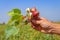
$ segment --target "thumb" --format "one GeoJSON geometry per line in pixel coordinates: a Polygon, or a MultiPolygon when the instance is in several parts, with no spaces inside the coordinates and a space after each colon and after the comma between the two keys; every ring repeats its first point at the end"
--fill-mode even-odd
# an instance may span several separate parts
{"type": "Polygon", "coordinates": [[[32,20],[32,23],[36,24],[40,24],[42,22],[39,20],[32,20]]]}
{"type": "Polygon", "coordinates": [[[30,20],[35,24],[40,24],[42,20],[46,20],[46,19],[42,17],[39,17],[35,19],[30,20]]]}

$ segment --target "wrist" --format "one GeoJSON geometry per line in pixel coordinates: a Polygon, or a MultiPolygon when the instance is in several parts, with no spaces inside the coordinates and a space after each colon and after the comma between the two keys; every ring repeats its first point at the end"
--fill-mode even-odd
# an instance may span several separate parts
{"type": "Polygon", "coordinates": [[[60,34],[60,24],[52,23],[52,26],[51,24],[52,28],[51,33],[54,34],[60,34]]]}
{"type": "Polygon", "coordinates": [[[53,23],[49,22],[49,26],[47,32],[47,33],[54,34],[55,29],[55,25],[53,23]]]}

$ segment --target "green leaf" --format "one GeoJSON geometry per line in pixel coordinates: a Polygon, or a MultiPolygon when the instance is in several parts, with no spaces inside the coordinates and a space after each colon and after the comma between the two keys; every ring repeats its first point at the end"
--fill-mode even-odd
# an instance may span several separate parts
{"type": "Polygon", "coordinates": [[[18,35],[19,30],[20,29],[18,29],[14,26],[8,26],[6,30],[5,31],[6,39],[13,35],[14,37],[17,33],[18,35]]]}
{"type": "Polygon", "coordinates": [[[9,17],[10,16],[13,16],[15,14],[13,13],[15,12],[12,11],[8,12],[9,17]]]}
{"type": "Polygon", "coordinates": [[[21,10],[20,10],[16,8],[14,9],[9,12],[8,11],[8,15],[12,16],[11,17],[7,24],[11,24],[14,25],[12,24],[17,25],[22,21],[22,16],[24,15],[21,14],[21,10]]]}
{"type": "Polygon", "coordinates": [[[13,13],[19,13],[17,14],[21,13],[21,10],[20,10],[16,8],[12,10],[15,12],[13,13]]]}
{"type": "Polygon", "coordinates": [[[13,9],[10,11],[8,13],[9,16],[21,15],[21,10],[20,10],[16,8],[14,9],[13,9]]]}

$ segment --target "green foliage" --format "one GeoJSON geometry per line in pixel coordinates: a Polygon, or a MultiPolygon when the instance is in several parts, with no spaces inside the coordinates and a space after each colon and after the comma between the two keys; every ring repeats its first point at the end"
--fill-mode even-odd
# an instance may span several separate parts
{"type": "Polygon", "coordinates": [[[14,9],[13,9],[7,13],[9,14],[7,15],[12,16],[21,15],[21,10],[20,10],[16,8],[14,9]]]}
{"type": "Polygon", "coordinates": [[[27,21],[26,22],[27,18],[24,19],[22,19],[23,16],[21,12],[22,11],[16,8],[11,10],[11,11],[8,12],[8,15],[10,15],[11,17],[7,24],[4,25],[0,25],[0,40],[60,40],[60,36],[54,34],[45,34],[38,31],[32,28],[30,25],[30,23],[27,23],[27,21]],[[28,24],[26,25],[26,24],[28,24]],[[25,24],[26,23],[26,24],[25,24]]]}
{"type": "Polygon", "coordinates": [[[11,17],[7,24],[11,25],[15,25],[16,26],[20,24],[18,23],[22,22],[22,19],[23,15],[21,14],[21,10],[17,9],[11,9],[13,10],[7,13],[11,16],[11,17]]]}
{"type": "MultiPolygon", "coordinates": [[[[34,29],[30,25],[30,24],[27,24],[28,25],[22,26],[21,25],[18,27],[19,29],[16,30],[19,30],[17,34],[14,35],[11,35],[7,38],[7,40],[60,40],[60,36],[59,35],[55,35],[55,34],[52,35],[52,34],[45,34],[40,32],[34,29]]],[[[0,40],[5,40],[6,36],[4,36],[4,34],[7,35],[7,34],[4,33],[4,31],[9,30],[8,32],[10,32],[10,30],[12,30],[15,31],[16,29],[15,29],[15,27],[11,26],[10,27],[4,25],[4,27],[8,28],[7,27],[11,29],[6,29],[6,30],[0,32],[0,40]],[[11,27],[11,28],[10,27],[11,27]]],[[[17,31],[13,33],[16,33],[17,31]]],[[[3,28],[1,28],[2,30],[3,28]]],[[[12,34],[13,32],[11,33],[12,34]]]]}
{"type": "Polygon", "coordinates": [[[6,39],[10,37],[11,36],[15,36],[17,33],[18,35],[19,29],[14,26],[8,26],[6,30],[5,29],[5,33],[6,39]]]}

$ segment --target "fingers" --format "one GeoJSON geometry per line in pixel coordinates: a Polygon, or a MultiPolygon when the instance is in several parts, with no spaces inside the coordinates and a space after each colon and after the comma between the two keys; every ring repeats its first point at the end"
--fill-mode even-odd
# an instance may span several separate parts
{"type": "Polygon", "coordinates": [[[41,21],[39,20],[33,20],[31,21],[33,24],[37,24],[36,25],[41,23],[41,21]]]}
{"type": "Polygon", "coordinates": [[[46,19],[42,17],[41,16],[40,20],[33,19],[31,20],[31,24],[33,28],[44,33],[51,33],[52,26],[51,28],[50,23],[47,19],[46,19]]]}
{"type": "Polygon", "coordinates": [[[41,22],[41,20],[46,20],[46,19],[42,17],[39,17],[35,19],[30,20],[35,24],[40,24],[41,22]]]}
{"type": "Polygon", "coordinates": [[[48,33],[44,30],[41,30],[42,33],[48,33]]]}
{"type": "Polygon", "coordinates": [[[41,30],[42,33],[49,34],[50,32],[43,30],[41,30]]]}
{"type": "Polygon", "coordinates": [[[50,33],[52,31],[50,30],[44,29],[38,25],[33,24],[32,22],[31,24],[32,28],[41,32],[46,33],[50,33]]]}
{"type": "Polygon", "coordinates": [[[31,27],[34,28],[36,27],[31,23],[31,27]]]}
{"type": "Polygon", "coordinates": [[[36,25],[32,23],[31,24],[32,28],[34,28],[36,30],[41,31],[42,28],[38,25],[36,25]]]}
{"type": "Polygon", "coordinates": [[[40,27],[38,26],[34,26],[36,25],[31,24],[31,27],[34,29],[39,31],[43,33],[49,33],[47,32],[40,27]]]}

